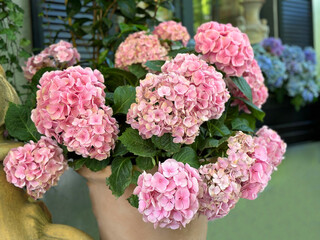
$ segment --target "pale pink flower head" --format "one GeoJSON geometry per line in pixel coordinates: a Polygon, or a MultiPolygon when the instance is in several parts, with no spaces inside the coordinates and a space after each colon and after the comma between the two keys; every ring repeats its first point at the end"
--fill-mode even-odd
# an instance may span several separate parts
{"type": "Polygon", "coordinates": [[[55,65],[54,61],[50,58],[49,54],[41,52],[37,55],[29,57],[26,63],[25,62],[26,66],[22,67],[24,74],[25,78],[30,82],[31,82],[33,77],[36,73],[38,71],[42,68],[47,67],[55,67],[55,65]]]}
{"type": "Polygon", "coordinates": [[[230,97],[221,73],[217,72],[214,67],[210,66],[204,61],[194,54],[178,54],[175,58],[165,63],[162,67],[162,73],[171,73],[173,72],[184,77],[190,82],[190,86],[192,90],[187,92],[187,102],[196,100],[195,106],[193,111],[196,111],[196,115],[203,121],[220,118],[225,109],[225,104],[230,97]]]}
{"type": "Polygon", "coordinates": [[[191,167],[187,164],[184,164],[173,159],[168,159],[164,162],[159,164],[158,171],[153,175],[143,172],[139,177],[138,184],[133,193],[139,197],[139,211],[143,216],[143,221],[153,223],[155,228],[158,227],[176,229],[186,226],[196,215],[199,208],[198,193],[199,195],[199,187],[202,183],[202,181],[197,170],[191,167]]]}
{"type": "Polygon", "coordinates": [[[173,142],[191,144],[199,132],[199,127],[202,121],[196,114],[195,108],[197,99],[195,98],[196,94],[196,89],[187,79],[180,75],[174,73],[157,75],[148,73],[144,80],[140,80],[140,86],[136,88],[136,103],[133,103],[130,108],[127,115],[127,123],[131,125],[131,127],[138,130],[140,135],[144,138],[150,138],[154,135],[159,136],[159,137],[166,133],[170,133],[174,138],[173,142]]]}
{"type": "Polygon", "coordinates": [[[32,112],[31,118],[35,124],[39,132],[49,137],[54,137],[58,142],[67,146],[70,151],[74,151],[78,154],[84,157],[89,157],[101,160],[110,155],[110,150],[114,148],[117,135],[119,131],[116,121],[112,116],[112,109],[104,105],[105,101],[104,84],[104,79],[102,75],[99,71],[78,66],[76,67],[70,67],[63,71],[53,71],[45,73],[40,80],[39,90],[37,92],[37,107],[32,112]]]}
{"type": "Polygon", "coordinates": [[[232,175],[241,182],[247,181],[249,177],[249,169],[255,161],[255,143],[253,137],[242,132],[243,131],[239,131],[233,136],[229,137],[228,142],[228,148],[226,152],[228,156],[227,159],[219,159],[223,162],[226,161],[225,164],[229,165],[229,168],[232,175]]]}
{"type": "Polygon", "coordinates": [[[62,153],[63,151],[54,140],[46,137],[42,137],[37,143],[31,141],[22,147],[11,149],[3,162],[4,166],[4,170],[6,173],[7,181],[20,188],[26,187],[28,194],[35,199],[42,198],[43,194],[52,186],[56,185],[60,177],[67,168],[67,163],[62,153]]]}
{"type": "Polygon", "coordinates": [[[271,129],[266,126],[264,126],[258,130],[256,134],[257,135],[256,140],[257,144],[258,144],[265,147],[267,151],[268,161],[273,167],[277,167],[281,162],[284,158],[284,153],[285,155],[287,145],[286,144],[277,133],[277,132],[271,129]]]}
{"type": "Polygon", "coordinates": [[[244,33],[241,32],[238,28],[234,27],[230,24],[220,24],[220,23],[211,21],[203,24],[197,29],[197,32],[194,38],[196,43],[195,50],[199,53],[203,54],[203,58],[207,61],[214,65],[219,69],[225,72],[229,76],[236,76],[240,77],[248,67],[254,58],[254,54],[248,36],[244,33]]]}
{"type": "MultiPolygon", "coordinates": [[[[258,107],[259,108],[263,107],[262,106],[266,101],[268,97],[268,90],[264,83],[264,78],[262,74],[261,70],[255,59],[254,59],[250,65],[248,65],[248,67],[243,74],[244,79],[246,80],[251,89],[252,97],[252,103],[258,107]]],[[[233,96],[243,98],[248,100],[244,95],[235,85],[229,77],[227,81],[228,88],[233,96]]],[[[244,102],[238,99],[235,99],[232,103],[233,106],[238,105],[240,110],[242,110],[248,113],[250,113],[249,109],[248,108],[244,102]]]]}
{"type": "Polygon", "coordinates": [[[286,145],[281,139],[279,135],[274,131],[264,126],[257,133],[257,137],[254,137],[254,154],[252,155],[255,161],[249,168],[249,178],[245,181],[241,183],[241,198],[244,198],[252,200],[256,199],[259,193],[263,191],[271,178],[272,173],[281,162],[286,149],[286,145]]]}
{"type": "Polygon", "coordinates": [[[182,41],[183,45],[187,46],[189,39],[190,41],[190,36],[186,28],[187,27],[182,26],[182,24],[174,21],[166,21],[168,22],[163,22],[154,28],[153,34],[158,35],[159,39],[166,40],[178,41],[182,41]]]}
{"type": "Polygon", "coordinates": [[[165,63],[162,68],[163,73],[158,75],[152,74],[147,74],[146,78],[140,81],[140,86],[136,88],[136,103],[132,104],[127,116],[127,123],[131,124],[132,128],[138,129],[140,134],[144,138],[150,138],[154,135],[161,137],[164,133],[171,133],[174,138],[174,142],[190,144],[194,142],[195,137],[199,134],[199,128],[202,123],[211,119],[218,119],[222,114],[225,109],[225,104],[228,100],[230,96],[227,90],[221,74],[211,67],[204,61],[194,55],[184,54],[178,54],[174,59],[165,63]]]}
{"type": "Polygon", "coordinates": [[[128,66],[139,63],[144,64],[150,60],[167,60],[167,51],[165,47],[161,46],[158,36],[154,35],[147,35],[147,32],[141,31],[129,35],[125,40],[125,41],[120,44],[116,52],[115,57],[115,66],[118,68],[127,69],[128,66]]]}
{"type": "Polygon", "coordinates": [[[58,43],[50,45],[48,48],[49,55],[53,57],[55,61],[57,66],[61,65],[62,64],[66,64],[67,67],[74,65],[78,62],[80,61],[80,55],[76,48],[74,48],[72,44],[68,42],[61,40],[58,43]]]}
{"type": "Polygon", "coordinates": [[[75,47],[73,48],[72,44],[68,42],[61,40],[59,43],[53,44],[46,48],[38,54],[29,58],[26,63],[26,67],[22,67],[24,74],[25,78],[29,81],[31,81],[36,72],[42,68],[47,67],[54,67],[63,69],[63,68],[71,66],[75,64],[80,61],[80,55],[75,47]]]}
{"type": "Polygon", "coordinates": [[[258,193],[263,191],[271,178],[271,175],[273,171],[273,167],[267,162],[261,161],[257,159],[254,164],[250,167],[249,172],[249,179],[245,182],[242,183],[241,192],[241,198],[245,198],[251,200],[253,200],[257,198],[258,193]]]}
{"type": "Polygon", "coordinates": [[[202,179],[204,183],[202,188],[203,190],[202,194],[199,197],[200,207],[199,212],[207,216],[208,220],[212,220],[216,219],[221,218],[227,215],[232,208],[234,208],[239,199],[241,186],[234,176],[229,172],[228,165],[220,164],[222,159],[218,159],[218,162],[214,163],[207,164],[200,167],[199,172],[202,179]]]}

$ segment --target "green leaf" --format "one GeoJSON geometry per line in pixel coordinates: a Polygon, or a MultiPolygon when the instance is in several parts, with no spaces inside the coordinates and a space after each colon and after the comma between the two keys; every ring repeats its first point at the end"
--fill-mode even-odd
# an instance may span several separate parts
{"type": "Polygon", "coordinates": [[[4,12],[0,12],[0,21],[4,20],[3,19],[7,17],[8,13],[3,11],[4,12]]]}
{"type": "Polygon", "coordinates": [[[67,15],[70,19],[71,18],[76,14],[80,12],[82,5],[81,6],[81,1],[79,0],[68,0],[66,8],[67,15]]]}
{"type": "Polygon", "coordinates": [[[258,120],[263,121],[263,119],[265,115],[265,113],[259,108],[251,102],[248,101],[248,100],[241,98],[237,98],[243,101],[248,107],[251,112],[252,112],[253,116],[255,116],[258,120]]]}
{"type": "Polygon", "coordinates": [[[152,169],[155,165],[155,161],[150,157],[142,157],[140,156],[136,158],[136,163],[138,167],[142,170],[147,170],[152,169]]]}
{"type": "Polygon", "coordinates": [[[105,50],[99,54],[98,64],[102,64],[106,59],[107,55],[109,51],[109,49],[107,49],[105,50]]]}
{"type": "Polygon", "coordinates": [[[129,71],[134,74],[137,78],[139,80],[145,77],[145,75],[149,72],[140,64],[133,64],[129,66],[129,71]]]}
{"type": "Polygon", "coordinates": [[[147,61],[145,65],[150,69],[158,72],[161,72],[161,67],[164,65],[165,61],[161,60],[154,60],[150,61],[147,61]]]}
{"type": "Polygon", "coordinates": [[[171,153],[175,153],[179,151],[181,146],[180,144],[176,143],[173,142],[173,137],[168,133],[167,133],[160,137],[154,136],[152,137],[152,141],[155,145],[158,148],[166,151],[171,153]]]}
{"type": "Polygon", "coordinates": [[[5,73],[7,78],[9,78],[13,77],[14,74],[13,73],[11,70],[7,70],[5,73]]]}
{"type": "Polygon", "coordinates": [[[247,120],[249,125],[248,126],[252,129],[254,129],[252,130],[256,129],[256,119],[252,114],[242,113],[239,116],[239,117],[247,120]]]}
{"type": "Polygon", "coordinates": [[[10,61],[8,59],[5,55],[1,55],[3,56],[0,56],[0,63],[1,65],[6,64],[10,61]]]}
{"type": "Polygon", "coordinates": [[[114,157],[126,155],[124,154],[128,153],[128,151],[126,147],[119,141],[118,141],[115,148],[112,156],[114,157]]]}
{"type": "Polygon", "coordinates": [[[131,128],[127,128],[125,132],[119,137],[119,139],[129,151],[139,156],[150,157],[154,157],[157,153],[157,151],[155,147],[150,139],[142,139],[142,138],[137,130],[131,128]]]}
{"type": "Polygon", "coordinates": [[[135,102],[136,94],[135,88],[131,86],[120,86],[118,87],[117,87],[114,93],[114,107],[113,105],[114,114],[120,113],[127,114],[129,107],[130,109],[131,104],[135,102]]]}
{"type": "Polygon", "coordinates": [[[116,40],[117,40],[117,37],[113,35],[106,37],[102,40],[103,45],[106,47],[107,46],[116,40]]]}
{"type": "Polygon", "coordinates": [[[243,131],[248,132],[255,132],[249,127],[249,123],[246,119],[242,118],[236,118],[231,121],[232,129],[235,130],[243,131]]]}
{"type": "Polygon", "coordinates": [[[26,58],[30,57],[30,53],[23,49],[19,52],[19,56],[26,59],[26,58]]]}
{"type": "Polygon", "coordinates": [[[15,41],[17,36],[16,35],[15,31],[12,29],[8,28],[4,28],[0,30],[0,34],[5,34],[7,36],[8,40],[13,41],[15,41]]]}
{"type": "Polygon", "coordinates": [[[119,23],[119,28],[120,26],[121,33],[132,32],[138,31],[138,29],[135,25],[131,24],[130,25],[128,24],[123,23],[119,23]]]}
{"type": "Polygon", "coordinates": [[[203,149],[208,148],[214,148],[219,146],[219,140],[218,140],[214,138],[207,138],[205,141],[203,149]]]}
{"type": "Polygon", "coordinates": [[[32,140],[36,142],[40,139],[40,135],[31,119],[31,110],[28,108],[22,105],[17,105],[11,102],[10,101],[9,106],[9,107],[6,113],[5,120],[5,124],[6,128],[11,136],[16,138],[21,141],[27,141],[32,140]]]}
{"type": "Polygon", "coordinates": [[[31,41],[27,39],[23,38],[20,40],[20,44],[22,47],[26,47],[30,45],[31,43],[31,41]]]}
{"type": "Polygon", "coordinates": [[[177,54],[182,53],[192,53],[196,52],[193,50],[195,49],[191,47],[185,48],[186,47],[175,50],[171,50],[168,54],[168,56],[173,57],[175,57],[177,54]]]}
{"type": "Polygon", "coordinates": [[[178,153],[174,154],[172,158],[180,162],[187,163],[191,166],[195,168],[199,168],[200,165],[198,159],[197,160],[197,155],[195,151],[190,147],[183,147],[178,153]]]}
{"type": "Polygon", "coordinates": [[[195,151],[199,150],[203,150],[205,145],[205,135],[207,135],[203,133],[202,134],[201,129],[203,129],[203,127],[200,127],[200,134],[196,137],[195,141],[189,146],[192,147],[195,151]]]}
{"type": "Polygon", "coordinates": [[[70,162],[69,166],[73,168],[75,169],[73,170],[78,170],[82,167],[83,167],[86,162],[87,159],[85,158],[79,158],[81,159],[77,159],[72,162],[70,162]]]}
{"type": "Polygon", "coordinates": [[[96,172],[101,170],[108,166],[108,165],[110,162],[110,158],[107,158],[101,161],[99,160],[88,158],[86,158],[85,166],[91,170],[92,171],[96,172]]]}
{"type": "Polygon", "coordinates": [[[221,137],[230,134],[230,130],[229,129],[224,123],[224,122],[219,119],[220,120],[211,120],[207,122],[208,128],[211,136],[219,136],[221,137]]]}
{"type": "Polygon", "coordinates": [[[132,164],[130,158],[117,158],[113,160],[111,167],[112,173],[108,179],[107,177],[107,183],[114,196],[119,197],[124,193],[125,189],[129,186],[131,182],[132,164]]]}
{"type": "Polygon", "coordinates": [[[139,206],[139,200],[137,195],[132,194],[128,199],[127,199],[131,206],[135,207],[136,208],[140,207],[139,206]]]}
{"type": "MultiPolygon", "coordinates": [[[[104,75],[106,74],[112,76],[116,76],[126,80],[130,85],[135,86],[136,86],[137,79],[135,75],[130,72],[121,69],[115,68],[101,68],[103,69],[99,69],[104,75]]],[[[108,82],[106,83],[107,87],[108,87],[108,82]]]]}
{"type": "Polygon", "coordinates": [[[305,105],[304,99],[303,99],[301,95],[299,95],[295,96],[295,97],[290,100],[292,101],[290,101],[293,106],[294,104],[295,109],[297,112],[300,111],[301,107],[305,105]]]}
{"type": "Polygon", "coordinates": [[[0,49],[4,49],[2,50],[6,49],[7,45],[7,44],[4,40],[0,38],[0,49]]]}
{"type": "Polygon", "coordinates": [[[252,102],[252,92],[251,88],[247,82],[243,77],[230,77],[233,82],[244,95],[252,102]]]}
{"type": "Polygon", "coordinates": [[[132,174],[131,180],[131,184],[137,185],[138,179],[141,173],[141,172],[134,170],[132,174]]]}
{"type": "Polygon", "coordinates": [[[117,2],[121,12],[123,15],[131,19],[133,19],[135,17],[136,11],[136,6],[135,1],[131,0],[118,0],[117,2]]]}

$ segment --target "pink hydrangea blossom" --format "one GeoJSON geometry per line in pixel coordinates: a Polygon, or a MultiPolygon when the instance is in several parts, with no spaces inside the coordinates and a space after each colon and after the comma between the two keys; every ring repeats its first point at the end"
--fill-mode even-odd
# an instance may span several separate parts
{"type": "Polygon", "coordinates": [[[230,24],[220,24],[220,23],[211,21],[203,24],[198,28],[197,33],[194,38],[196,43],[195,50],[199,53],[203,54],[203,58],[207,61],[214,65],[219,69],[225,72],[229,76],[236,76],[240,77],[248,67],[254,58],[254,54],[249,39],[246,34],[242,33],[238,28],[234,27],[230,24]]]}
{"type": "Polygon", "coordinates": [[[194,110],[201,120],[206,121],[212,119],[216,119],[220,118],[225,109],[225,103],[229,100],[230,96],[223,78],[222,74],[216,71],[213,67],[209,65],[194,54],[178,54],[175,58],[170,61],[168,61],[163,65],[161,69],[163,73],[170,73],[172,72],[185,77],[191,84],[192,88],[195,88],[196,92],[195,96],[191,95],[188,97],[187,101],[192,98],[196,97],[197,99],[196,105],[194,110]]]}
{"type": "Polygon", "coordinates": [[[143,216],[143,221],[153,223],[155,228],[158,227],[176,229],[186,226],[196,215],[199,208],[198,193],[199,195],[199,187],[202,183],[201,179],[197,170],[191,167],[187,164],[184,164],[173,159],[168,159],[164,162],[159,164],[158,170],[154,175],[144,172],[139,177],[138,184],[133,193],[139,197],[139,211],[143,216]]]}
{"type": "MultiPolygon", "coordinates": [[[[251,89],[252,95],[252,103],[258,107],[259,108],[263,107],[262,106],[266,101],[268,97],[268,90],[264,83],[264,78],[263,76],[260,68],[255,59],[252,62],[248,67],[243,74],[244,79],[246,80],[251,89]]],[[[242,92],[238,89],[232,81],[231,79],[227,79],[228,90],[229,89],[233,96],[237,97],[246,98],[242,92]]],[[[248,108],[244,102],[238,99],[235,99],[232,103],[233,106],[238,105],[240,110],[244,110],[246,112],[250,113],[249,109],[248,108]]]]}
{"type": "Polygon", "coordinates": [[[112,116],[112,108],[105,106],[104,79],[101,73],[97,70],[91,71],[93,69],[78,67],[70,67],[63,71],[53,71],[45,73],[41,78],[39,89],[37,92],[37,107],[32,112],[31,117],[39,132],[49,137],[54,137],[58,142],[67,146],[69,151],[74,151],[78,154],[84,157],[89,157],[102,160],[110,156],[110,150],[114,149],[117,136],[119,132],[117,122],[112,116]]]}
{"type": "Polygon", "coordinates": [[[249,179],[242,183],[241,194],[241,198],[253,200],[257,198],[258,193],[263,191],[271,178],[272,173],[281,162],[284,154],[286,150],[286,145],[281,139],[279,135],[274,131],[264,126],[257,133],[257,137],[254,137],[254,141],[255,149],[254,155],[255,161],[249,169],[249,179]]]}
{"type": "Polygon", "coordinates": [[[220,158],[220,164],[226,168],[229,164],[230,173],[240,182],[243,182],[249,180],[249,169],[255,161],[255,148],[257,147],[252,136],[246,134],[239,130],[234,136],[229,137],[228,142],[228,146],[227,153],[228,157],[225,159],[220,158]]]}
{"type": "Polygon", "coordinates": [[[277,167],[281,162],[283,160],[287,145],[275,131],[271,129],[266,126],[264,126],[258,130],[256,134],[257,135],[256,140],[257,144],[258,144],[265,147],[267,152],[268,158],[268,162],[274,166],[272,167],[277,167]]]}
{"type": "Polygon", "coordinates": [[[200,167],[199,172],[202,178],[204,183],[203,190],[199,196],[199,200],[200,206],[199,212],[207,216],[208,220],[212,220],[220,218],[226,216],[239,200],[241,186],[232,175],[228,169],[228,165],[220,164],[223,160],[219,158],[217,162],[204,165],[200,167]]]}
{"type": "Polygon", "coordinates": [[[38,54],[29,58],[26,63],[26,66],[21,68],[23,69],[25,78],[29,81],[31,81],[36,72],[42,68],[46,67],[50,67],[65,68],[76,64],[80,59],[80,55],[75,47],[73,48],[72,44],[68,42],[61,40],[59,43],[53,44],[46,48],[38,54]]]}
{"type": "Polygon", "coordinates": [[[245,182],[242,183],[241,192],[241,198],[245,198],[251,200],[253,200],[257,198],[258,193],[263,191],[271,178],[272,170],[272,166],[267,162],[266,162],[258,160],[250,167],[249,172],[249,180],[245,182]]]}
{"type": "Polygon", "coordinates": [[[230,97],[225,84],[220,73],[216,72],[214,68],[208,66],[205,62],[194,55],[182,54],[178,54],[176,58],[165,64],[162,68],[163,74],[156,75],[152,74],[147,74],[146,78],[140,82],[140,86],[136,88],[136,99],[137,103],[132,104],[127,115],[127,123],[131,124],[132,128],[139,130],[140,135],[144,138],[150,138],[154,135],[161,136],[165,133],[171,133],[174,138],[174,142],[181,143],[192,144],[199,132],[199,128],[202,123],[210,119],[218,119],[224,110],[224,105],[230,97]]]}
{"type": "Polygon", "coordinates": [[[167,51],[165,47],[161,46],[158,36],[154,35],[147,35],[145,31],[141,31],[129,35],[125,40],[125,41],[121,43],[116,52],[115,57],[115,66],[118,68],[127,69],[128,66],[139,63],[143,64],[150,60],[167,60],[167,51]]]}
{"type": "Polygon", "coordinates": [[[29,57],[26,63],[26,66],[22,67],[24,74],[25,78],[29,81],[31,81],[36,72],[42,68],[47,67],[55,67],[55,65],[54,61],[50,58],[49,54],[45,52],[42,52],[37,55],[29,57]]]}
{"type": "Polygon", "coordinates": [[[10,151],[4,160],[4,170],[6,173],[7,181],[20,188],[26,187],[28,194],[35,199],[41,198],[46,191],[52,186],[56,185],[59,178],[67,168],[67,163],[62,153],[62,149],[57,144],[54,140],[43,136],[37,143],[31,141],[22,147],[11,149],[10,151]]]}
{"type": "Polygon", "coordinates": [[[55,61],[57,66],[60,64],[64,64],[65,63],[67,67],[75,65],[80,59],[80,55],[76,48],[73,48],[73,46],[71,43],[61,40],[58,43],[50,45],[48,48],[49,55],[53,57],[55,61]]]}
{"type": "Polygon", "coordinates": [[[158,35],[159,39],[166,40],[178,41],[182,41],[183,45],[187,46],[189,39],[190,41],[190,36],[186,28],[187,27],[182,26],[182,24],[174,21],[166,21],[168,22],[163,22],[154,28],[153,34],[158,35]]]}

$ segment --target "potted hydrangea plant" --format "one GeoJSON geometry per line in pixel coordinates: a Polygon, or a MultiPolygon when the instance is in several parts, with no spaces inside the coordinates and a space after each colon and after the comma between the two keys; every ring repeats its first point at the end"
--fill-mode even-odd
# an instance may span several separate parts
{"type": "Polygon", "coordinates": [[[68,165],[87,178],[94,211],[98,221],[101,239],[140,239],[142,234],[146,239],[206,239],[207,220],[214,220],[226,216],[240,198],[253,200],[267,185],[272,173],[282,161],[286,146],[277,133],[266,126],[256,131],[256,120],[263,121],[264,113],[260,108],[269,96],[262,73],[256,61],[248,37],[238,29],[228,24],[209,22],[200,26],[195,36],[195,47],[186,48],[190,35],[181,24],[172,21],[159,24],[152,32],[142,31],[131,34],[119,46],[115,54],[115,69],[101,65],[98,69],[84,68],[76,64],[81,57],[72,45],[63,41],[50,46],[37,55],[29,59],[24,69],[27,79],[31,79],[29,101],[24,105],[11,104],[6,114],[6,125],[9,135],[27,143],[22,147],[11,150],[3,162],[8,181],[21,188],[25,188],[32,198],[39,199],[57,181],[68,165]],[[176,42],[182,41],[183,47],[176,42]]]}

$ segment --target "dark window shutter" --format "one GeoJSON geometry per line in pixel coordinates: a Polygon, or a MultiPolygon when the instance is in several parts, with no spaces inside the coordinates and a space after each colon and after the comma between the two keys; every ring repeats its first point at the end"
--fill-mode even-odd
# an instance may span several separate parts
{"type": "Polygon", "coordinates": [[[283,42],[287,44],[291,44],[296,45],[303,47],[308,46],[313,46],[313,35],[312,12],[312,4],[311,0],[281,0],[278,2],[279,20],[279,35],[283,42]]]}
{"type": "MultiPolygon", "coordinates": [[[[56,0],[52,1],[48,0],[32,0],[32,21],[35,22],[33,29],[33,47],[41,50],[51,44],[58,42],[59,40],[63,40],[71,42],[71,36],[70,31],[66,30],[63,19],[67,18],[66,17],[66,13],[65,0],[56,0]],[[39,17],[40,12],[41,16],[39,17]]],[[[81,60],[85,60],[92,59],[92,47],[88,43],[88,39],[92,37],[87,35],[84,38],[76,40],[77,44],[77,49],[81,56],[81,60]]],[[[84,13],[87,9],[83,7],[82,13],[75,16],[77,18],[92,18],[92,15],[88,13],[84,13]]]]}

